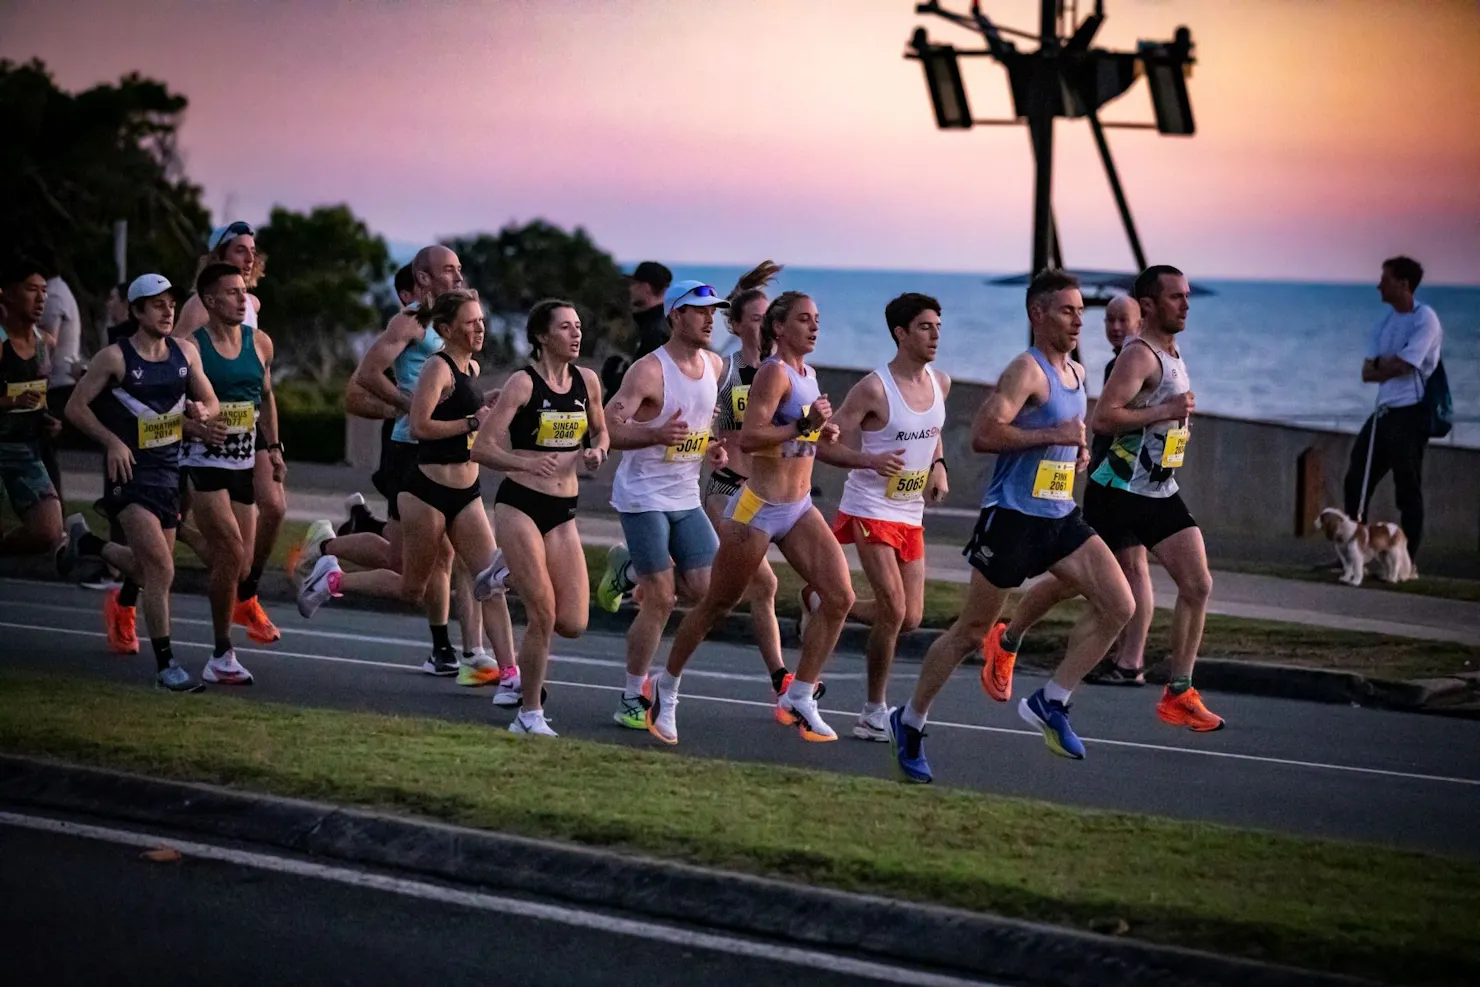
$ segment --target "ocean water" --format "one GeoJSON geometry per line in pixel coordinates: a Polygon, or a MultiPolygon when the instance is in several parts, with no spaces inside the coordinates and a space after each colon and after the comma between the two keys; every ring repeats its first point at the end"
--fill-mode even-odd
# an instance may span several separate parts
{"type": "MultiPolygon", "coordinates": [[[[1377,386],[1360,382],[1360,365],[1372,330],[1387,310],[1378,297],[1374,278],[1371,284],[1193,280],[1216,294],[1194,297],[1181,345],[1191,373],[1200,411],[1355,432],[1372,409],[1377,386]]],[[[817,364],[871,369],[890,359],[895,351],[882,315],[885,302],[904,291],[921,291],[941,300],[943,312],[938,364],[955,378],[994,382],[1007,362],[1027,346],[1028,331],[1021,287],[995,287],[986,283],[991,275],[787,268],[773,291],[798,289],[815,297],[822,326],[815,360],[817,364]]],[[[1444,329],[1443,357],[1455,405],[1456,426],[1444,443],[1480,448],[1480,287],[1423,286],[1417,297],[1436,310],[1444,329]]],[[[1103,308],[1087,312],[1081,346],[1093,394],[1099,391],[1102,367],[1112,354],[1103,334],[1103,308]]],[[[673,264],[675,278],[699,278],[728,292],[743,268],[673,264]]],[[[716,345],[728,350],[730,340],[720,336],[716,345]]]]}

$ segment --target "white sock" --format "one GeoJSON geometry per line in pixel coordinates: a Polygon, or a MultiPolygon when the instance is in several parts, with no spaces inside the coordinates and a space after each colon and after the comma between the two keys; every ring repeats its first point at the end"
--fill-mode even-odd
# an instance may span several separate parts
{"type": "Polygon", "coordinates": [[[1050,701],[1057,701],[1067,705],[1072,694],[1072,690],[1063,688],[1051,679],[1044,687],[1045,698],[1050,701]]]}
{"type": "Polygon", "coordinates": [[[887,707],[885,703],[881,703],[865,702],[863,709],[863,713],[867,715],[885,711],[887,707]]]}
{"type": "Polygon", "coordinates": [[[786,693],[789,700],[794,704],[804,701],[810,702],[814,700],[815,683],[804,682],[794,678],[786,693]]]}
{"type": "Polygon", "coordinates": [[[671,675],[665,670],[658,675],[657,688],[667,694],[672,695],[678,693],[681,677],[671,675]]]}
{"type": "Polygon", "coordinates": [[[522,708],[518,715],[522,722],[528,725],[532,725],[536,723],[544,720],[542,708],[533,710],[522,708]]]}
{"type": "Polygon", "coordinates": [[[901,719],[904,724],[916,730],[923,730],[927,717],[927,713],[917,712],[912,702],[906,704],[901,711],[901,719]]]}
{"type": "Polygon", "coordinates": [[[642,694],[644,684],[646,680],[646,675],[634,675],[628,672],[626,675],[626,684],[624,695],[628,697],[635,697],[642,694]]]}

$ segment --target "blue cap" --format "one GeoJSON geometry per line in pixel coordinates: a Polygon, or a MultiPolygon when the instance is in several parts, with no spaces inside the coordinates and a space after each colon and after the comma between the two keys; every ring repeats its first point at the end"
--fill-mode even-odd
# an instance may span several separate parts
{"type": "Polygon", "coordinates": [[[225,226],[213,229],[207,240],[207,251],[214,251],[222,244],[242,235],[256,236],[252,225],[242,221],[238,221],[225,226]]]}
{"type": "Polygon", "coordinates": [[[664,311],[666,317],[676,308],[688,306],[729,308],[730,304],[714,287],[698,280],[685,280],[672,283],[664,295],[664,311]]]}

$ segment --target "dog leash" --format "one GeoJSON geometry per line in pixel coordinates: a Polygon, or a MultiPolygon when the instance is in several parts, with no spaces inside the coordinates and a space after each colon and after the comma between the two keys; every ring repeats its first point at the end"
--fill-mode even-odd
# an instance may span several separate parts
{"type": "Polygon", "coordinates": [[[1369,432],[1369,446],[1364,466],[1364,471],[1357,515],[1353,520],[1360,525],[1365,523],[1365,511],[1369,494],[1369,482],[1372,465],[1372,459],[1375,447],[1375,438],[1380,416],[1387,410],[1381,405],[1380,398],[1375,407],[1369,432]]]}

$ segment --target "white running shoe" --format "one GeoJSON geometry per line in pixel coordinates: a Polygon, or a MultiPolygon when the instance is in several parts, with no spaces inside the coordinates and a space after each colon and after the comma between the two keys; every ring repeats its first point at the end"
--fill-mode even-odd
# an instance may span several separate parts
{"type": "Polygon", "coordinates": [[[860,714],[852,730],[852,735],[858,739],[879,742],[889,742],[890,738],[888,719],[888,709],[886,707],[875,711],[865,711],[860,714]]]}
{"type": "Polygon", "coordinates": [[[520,675],[517,665],[501,670],[499,683],[492,700],[495,706],[507,708],[520,706],[522,699],[522,688],[520,675]]]}
{"type": "Polygon", "coordinates": [[[646,722],[649,733],[668,745],[676,745],[678,741],[676,725],[676,706],[679,700],[677,689],[671,691],[662,689],[658,681],[653,681],[651,690],[652,703],[647,711],[646,722]]]}
{"type": "Polygon", "coordinates": [[[355,491],[346,496],[343,503],[346,515],[352,517],[354,508],[357,507],[366,507],[366,502],[364,497],[361,492],[355,491]]]}
{"type": "Polygon", "coordinates": [[[290,576],[296,585],[302,586],[322,556],[322,545],[336,536],[331,522],[327,520],[317,520],[310,525],[296,553],[296,561],[290,576]]]}
{"type": "Polygon", "coordinates": [[[342,571],[335,557],[331,555],[319,558],[300,588],[297,602],[300,615],[309,619],[329,598],[341,596],[340,587],[342,571]]]}
{"type": "Polygon", "coordinates": [[[496,595],[505,593],[505,582],[509,575],[509,571],[502,549],[496,549],[488,567],[477,574],[473,591],[475,598],[480,601],[485,601],[496,595]]]}
{"type": "Polygon", "coordinates": [[[242,685],[252,685],[254,676],[238,662],[233,649],[229,649],[223,655],[209,659],[200,677],[206,682],[213,684],[242,685]]]}
{"type": "Polygon", "coordinates": [[[789,693],[783,693],[778,699],[775,714],[776,720],[784,725],[797,727],[803,739],[812,742],[828,742],[837,740],[836,732],[821,718],[815,699],[792,700],[789,693]]]}
{"type": "Polygon", "coordinates": [[[527,713],[521,710],[510,724],[509,732],[517,734],[523,734],[552,737],[558,737],[557,733],[549,725],[542,711],[533,713],[527,713]]]}
{"type": "Polygon", "coordinates": [[[460,659],[457,681],[459,686],[475,687],[500,682],[500,670],[495,659],[481,648],[474,651],[470,657],[464,656],[460,659]]]}

